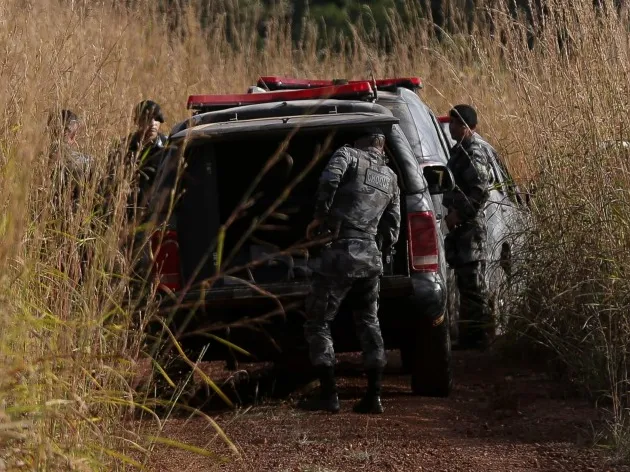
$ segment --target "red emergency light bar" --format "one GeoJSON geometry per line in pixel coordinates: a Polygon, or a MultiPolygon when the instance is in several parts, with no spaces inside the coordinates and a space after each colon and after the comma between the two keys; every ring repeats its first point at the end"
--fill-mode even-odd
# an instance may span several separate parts
{"type": "MultiPolygon", "coordinates": [[[[347,81],[343,79],[325,80],[295,79],[297,78],[274,76],[265,76],[258,79],[257,86],[268,89],[272,91],[283,90],[314,89],[313,88],[325,87],[342,83],[354,84],[368,81],[373,83],[367,79],[347,81]]],[[[421,89],[423,86],[422,80],[417,77],[410,77],[408,78],[397,78],[379,79],[375,81],[378,90],[391,91],[398,87],[407,88],[412,90],[421,89]]]]}
{"type": "Polygon", "coordinates": [[[187,108],[190,109],[209,111],[241,106],[245,105],[278,102],[303,100],[324,99],[368,99],[373,97],[374,93],[372,87],[368,81],[358,81],[352,84],[331,86],[315,88],[311,90],[295,90],[267,92],[263,93],[239,94],[215,95],[192,95],[188,97],[187,108]]]}
{"type": "Polygon", "coordinates": [[[378,79],[375,81],[378,89],[383,90],[392,90],[398,87],[403,88],[407,88],[412,90],[421,89],[423,88],[423,84],[422,80],[418,77],[411,77],[407,78],[398,78],[378,79]]]}

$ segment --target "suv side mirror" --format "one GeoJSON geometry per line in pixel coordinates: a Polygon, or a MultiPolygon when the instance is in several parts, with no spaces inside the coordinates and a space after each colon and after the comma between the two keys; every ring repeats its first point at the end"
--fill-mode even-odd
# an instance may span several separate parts
{"type": "Polygon", "coordinates": [[[437,163],[423,163],[421,166],[423,170],[423,174],[428,186],[429,193],[433,195],[446,193],[455,189],[454,178],[447,166],[437,163]]]}

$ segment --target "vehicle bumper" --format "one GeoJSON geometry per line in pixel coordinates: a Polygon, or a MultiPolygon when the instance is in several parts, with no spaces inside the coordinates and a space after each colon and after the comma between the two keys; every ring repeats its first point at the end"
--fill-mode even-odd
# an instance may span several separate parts
{"type": "MultiPolygon", "coordinates": [[[[279,355],[278,346],[283,351],[296,344],[303,345],[303,302],[310,289],[310,284],[306,281],[301,283],[262,285],[255,287],[243,286],[222,287],[206,291],[192,290],[176,299],[164,297],[159,307],[163,318],[178,320],[188,319],[187,313],[194,314],[183,329],[181,338],[189,338],[188,347],[206,345],[208,338],[198,333],[212,332],[249,351],[259,360],[270,360],[279,355]],[[253,328],[260,325],[264,326],[265,336],[253,328]],[[231,326],[228,335],[227,326],[231,326]]],[[[446,297],[443,283],[438,275],[429,273],[417,273],[410,277],[384,277],[381,281],[381,309],[379,315],[384,342],[387,349],[398,348],[405,339],[405,333],[409,333],[410,321],[414,324],[420,319],[435,324],[445,314],[446,297]]],[[[339,316],[336,323],[335,351],[340,352],[353,352],[361,348],[352,334],[355,328],[352,316],[339,316]]],[[[225,347],[215,342],[206,354],[206,359],[225,359],[227,355],[225,347]]]]}
{"type": "MultiPolygon", "coordinates": [[[[164,294],[160,303],[160,312],[166,312],[175,309],[222,308],[227,308],[240,306],[259,305],[269,301],[277,304],[279,300],[284,304],[299,302],[304,299],[310,290],[310,282],[300,282],[277,284],[260,284],[255,286],[242,284],[236,286],[222,287],[205,290],[196,288],[184,293],[168,295],[164,294]]],[[[415,282],[408,277],[402,276],[398,277],[384,277],[381,281],[381,298],[386,299],[390,298],[413,297],[415,292],[415,282]]]]}

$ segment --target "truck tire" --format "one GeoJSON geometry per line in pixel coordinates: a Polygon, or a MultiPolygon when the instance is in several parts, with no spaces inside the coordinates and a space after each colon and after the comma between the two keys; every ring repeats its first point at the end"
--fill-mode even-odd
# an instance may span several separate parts
{"type": "Polygon", "coordinates": [[[415,342],[400,351],[403,359],[403,365],[407,364],[411,373],[411,389],[414,394],[431,397],[447,397],[452,389],[452,362],[450,335],[450,325],[447,312],[446,312],[438,324],[429,322],[420,322],[415,330],[415,342]]]}

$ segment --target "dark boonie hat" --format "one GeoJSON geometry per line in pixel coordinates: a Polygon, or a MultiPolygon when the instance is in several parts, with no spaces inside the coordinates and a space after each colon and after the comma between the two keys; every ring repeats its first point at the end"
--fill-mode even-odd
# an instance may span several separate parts
{"type": "Polygon", "coordinates": [[[162,112],[159,104],[154,101],[150,100],[145,100],[136,105],[134,112],[134,121],[137,122],[144,117],[151,117],[160,122],[160,123],[164,123],[164,116],[162,112]]]}

